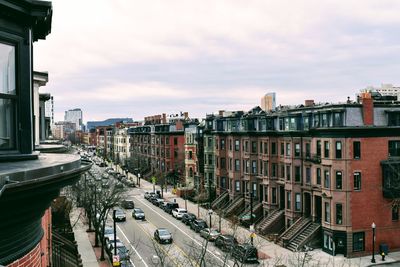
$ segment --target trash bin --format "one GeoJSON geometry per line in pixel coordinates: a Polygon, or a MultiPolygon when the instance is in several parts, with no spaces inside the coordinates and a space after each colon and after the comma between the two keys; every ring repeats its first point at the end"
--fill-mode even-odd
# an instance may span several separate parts
{"type": "Polygon", "coordinates": [[[386,254],[384,255],[388,255],[389,251],[388,245],[384,243],[381,243],[379,246],[379,253],[381,254],[383,252],[386,254]]]}

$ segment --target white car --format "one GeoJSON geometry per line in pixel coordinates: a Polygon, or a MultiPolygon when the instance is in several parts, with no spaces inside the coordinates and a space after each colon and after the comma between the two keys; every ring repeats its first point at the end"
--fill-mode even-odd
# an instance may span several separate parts
{"type": "Polygon", "coordinates": [[[176,208],[172,210],[172,216],[178,219],[181,219],[183,215],[187,213],[187,210],[183,208],[176,208]]]}

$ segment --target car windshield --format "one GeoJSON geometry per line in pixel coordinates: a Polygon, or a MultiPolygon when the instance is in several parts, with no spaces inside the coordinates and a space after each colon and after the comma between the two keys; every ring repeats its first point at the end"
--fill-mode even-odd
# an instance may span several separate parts
{"type": "Polygon", "coordinates": [[[139,208],[136,208],[134,209],[135,213],[143,213],[143,210],[139,208]]]}
{"type": "Polygon", "coordinates": [[[216,230],[215,229],[211,230],[211,233],[209,234],[216,235],[220,233],[216,230]]]}
{"type": "Polygon", "coordinates": [[[158,230],[159,232],[160,237],[161,236],[170,235],[169,231],[165,229],[160,229],[158,230]]]}
{"type": "Polygon", "coordinates": [[[199,226],[203,226],[206,227],[207,226],[205,222],[203,221],[199,221],[198,224],[199,226]]]}
{"type": "Polygon", "coordinates": [[[121,210],[116,210],[116,214],[119,215],[124,215],[124,212],[121,210]]]}

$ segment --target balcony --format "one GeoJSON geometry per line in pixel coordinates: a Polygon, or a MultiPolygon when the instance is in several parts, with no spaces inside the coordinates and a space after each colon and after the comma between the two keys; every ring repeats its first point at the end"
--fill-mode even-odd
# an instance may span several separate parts
{"type": "Polygon", "coordinates": [[[392,199],[396,198],[400,198],[400,158],[391,158],[388,160],[382,161],[381,164],[382,170],[383,196],[386,198],[392,199]]]}
{"type": "Polygon", "coordinates": [[[321,156],[316,154],[304,153],[303,156],[304,161],[313,163],[318,164],[322,163],[321,162],[321,156]]]}

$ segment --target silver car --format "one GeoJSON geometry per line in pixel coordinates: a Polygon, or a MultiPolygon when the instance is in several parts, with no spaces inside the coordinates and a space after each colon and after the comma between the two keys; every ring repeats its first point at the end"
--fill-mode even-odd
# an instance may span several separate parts
{"type": "Polygon", "coordinates": [[[200,231],[200,236],[209,240],[210,241],[215,241],[216,239],[220,234],[216,229],[205,228],[200,231]]]}

